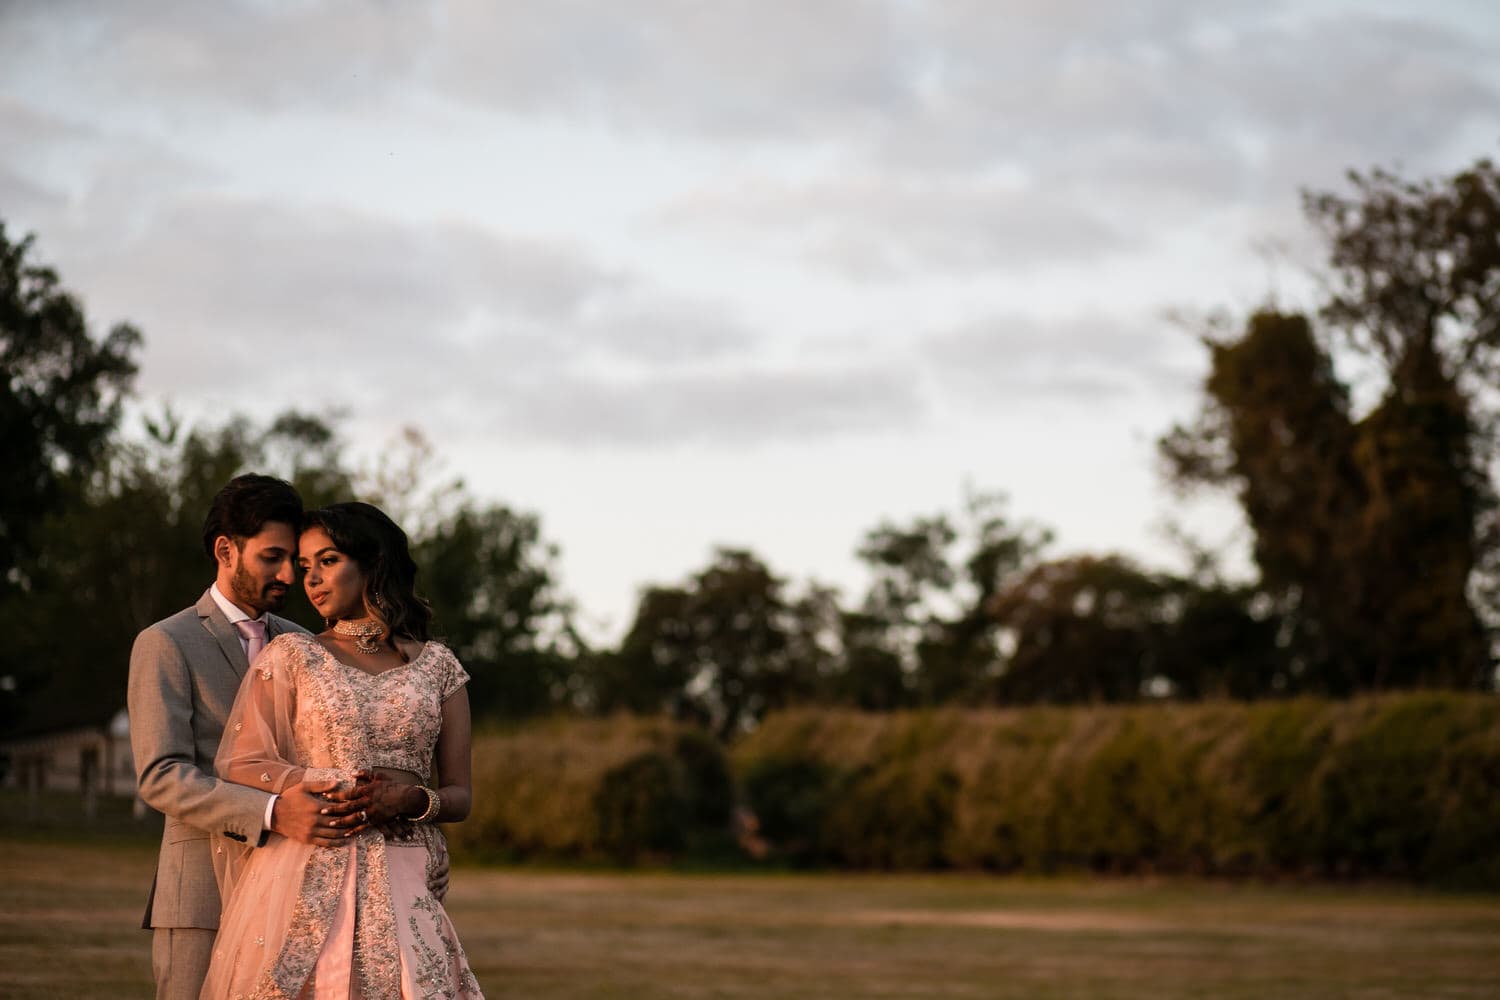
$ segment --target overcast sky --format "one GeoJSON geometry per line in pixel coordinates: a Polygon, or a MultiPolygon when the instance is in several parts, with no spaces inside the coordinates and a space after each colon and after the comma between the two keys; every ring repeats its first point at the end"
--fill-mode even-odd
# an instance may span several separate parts
{"type": "MultiPolygon", "coordinates": [[[[415,424],[474,493],[538,512],[592,635],[613,639],[628,625],[638,586],[700,569],[716,544],[749,545],[783,575],[862,588],[852,550],[875,523],[958,507],[965,488],[1009,493],[1013,511],[1056,528],[1059,552],[1120,550],[1158,567],[1175,563],[1158,525],[1174,511],[1155,471],[1153,440],[1194,410],[1204,351],[1167,313],[1305,304],[1318,248],[1300,222],[1298,190],[1339,187],[1346,168],[1384,166],[1427,177],[1500,153],[1500,6],[1490,2],[962,0],[124,3],[0,0],[0,215],[13,235],[29,231],[101,328],[127,318],[145,332],[140,395],[200,419],[238,410],[262,421],[288,407],[349,414],[343,428],[364,456],[415,424]]],[[[1232,537],[1233,521],[1212,508],[1188,513],[1211,543],[1232,537]]]]}

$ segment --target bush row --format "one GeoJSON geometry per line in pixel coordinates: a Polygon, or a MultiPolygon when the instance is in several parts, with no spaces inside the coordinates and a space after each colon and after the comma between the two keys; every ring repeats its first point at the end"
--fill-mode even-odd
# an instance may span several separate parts
{"type": "Polygon", "coordinates": [[[1260,703],[930,712],[877,715],[843,711],[792,711],[772,717],[733,751],[734,769],[765,836],[794,860],[864,868],[962,868],[1040,872],[1073,869],[1124,872],[1402,877],[1464,885],[1500,885],[1500,698],[1453,693],[1413,693],[1336,702],[1305,700],[1260,703]]]}
{"type": "Polygon", "coordinates": [[[548,720],[503,733],[482,734],[475,738],[473,754],[475,804],[468,820],[447,830],[454,851],[472,856],[505,859],[540,858],[626,862],[673,856],[694,845],[699,836],[726,830],[733,804],[732,782],[724,752],[711,737],[698,728],[657,719],[621,716],[602,720],[548,720]]]}
{"type": "Polygon", "coordinates": [[[758,818],[759,833],[784,861],[879,870],[951,868],[1038,872],[1077,870],[1250,875],[1387,876],[1474,886],[1500,886],[1500,698],[1450,693],[1412,693],[1355,700],[917,712],[886,714],[820,709],[774,714],[728,753],[697,728],[657,719],[553,720],[475,739],[476,804],[470,820],[450,830],[455,850],[479,856],[627,862],[678,857],[725,844],[736,795],[758,818]]]}

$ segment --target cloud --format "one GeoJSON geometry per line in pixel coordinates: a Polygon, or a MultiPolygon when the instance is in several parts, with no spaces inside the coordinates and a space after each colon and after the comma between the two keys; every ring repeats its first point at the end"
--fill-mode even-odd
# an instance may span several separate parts
{"type": "Polygon", "coordinates": [[[1368,16],[1317,19],[1299,28],[1256,26],[1242,33],[1228,52],[1199,52],[1187,68],[1207,84],[1202,96],[1267,137],[1307,138],[1327,131],[1361,146],[1417,149],[1444,141],[1456,124],[1477,115],[1493,120],[1496,112],[1496,81],[1490,66],[1493,49],[1476,38],[1413,18],[1391,19],[1368,16]]]}
{"type": "Polygon", "coordinates": [[[862,175],[905,170],[965,176],[1017,169],[1038,189],[1066,181],[1060,197],[1113,200],[1144,194],[1165,203],[1265,198],[1343,168],[1387,161],[1399,150],[1434,149],[1500,123],[1491,58],[1498,20],[1429,12],[1397,18],[1338,11],[1328,4],[1196,4],[1175,0],[1133,5],[1083,0],[998,5],[980,0],[836,0],[798,5],[682,0],[521,2],[225,4],[177,2],[127,6],[63,1],[45,5],[8,5],[0,21],[0,77],[23,96],[53,87],[170,127],[173,116],[306,111],[375,113],[420,101],[451,101],[508,115],[600,126],[625,136],[666,135],[693,140],[816,150],[834,170],[862,175]]]}
{"type": "Polygon", "coordinates": [[[769,441],[837,438],[890,430],[901,431],[917,429],[927,418],[928,405],[910,371],[880,365],[856,365],[838,369],[768,368],[671,374],[628,380],[569,377],[507,390],[498,394],[487,418],[497,435],[575,446],[672,447],[682,445],[741,446],[769,441]]]}
{"type": "Polygon", "coordinates": [[[410,81],[429,48],[433,15],[426,5],[374,2],[354,7],[333,3],[264,4],[241,0],[212,4],[173,0],[134,5],[59,0],[43,5],[8,4],[0,17],[0,55],[23,79],[50,66],[67,65],[67,85],[114,105],[167,103],[166,114],[194,107],[210,112],[228,108],[261,112],[312,107],[347,110],[383,102],[410,81]]]}
{"type": "Polygon", "coordinates": [[[924,271],[981,273],[1001,267],[1022,269],[1063,260],[1082,262],[1140,243],[1138,238],[1128,239],[1106,219],[1054,192],[982,180],[959,181],[884,174],[845,177],[795,185],[754,179],[735,187],[685,196],[666,208],[661,219],[672,226],[748,231],[774,243],[788,243],[806,256],[855,275],[880,277],[924,271]]]}
{"type": "MultiPolygon", "coordinates": [[[[310,122],[441,121],[454,103],[545,128],[605,130],[622,143],[688,153],[697,192],[669,199],[655,221],[721,238],[704,266],[738,266],[756,248],[862,279],[1048,273],[1049,290],[1124,258],[1151,263],[1166,236],[1210,231],[1238,239],[1249,221],[1281,221],[1297,187],[1335,182],[1339,171],[1412,156],[1411,169],[1449,168],[1450,144],[1500,122],[1491,50],[1495,17],[1462,31],[1454,15],[1389,18],[1293,4],[1161,2],[840,0],[798,5],[684,0],[326,4],[58,3],[0,6],[0,132],[16,139],[0,157],[0,199],[64,251],[67,279],[147,330],[152,376],[164,390],[230,391],[244,379],[235,364],[282,356],[384,393],[414,385],[445,396],[457,412],[501,389],[516,398],[495,412],[544,437],[741,440],[753,425],[769,435],[893,426],[925,414],[920,375],[879,366],[776,368],[746,318],[762,285],[746,277],[745,308],[694,292],[686,275],[635,273],[607,263],[586,232],[552,243],[453,221],[405,222],[339,206],[258,197],[254,177],[223,178],[175,140],[182,120],[195,140],[280,134],[264,124],[307,113],[310,122]],[[701,163],[724,165],[706,183],[701,163]]],[[[1015,314],[933,336],[916,366],[948,387],[1056,387],[1063,398],[1139,390],[1176,363],[1148,348],[1150,323],[1076,320],[1048,326],[1015,314]]],[[[632,182],[599,163],[600,184],[632,182]]]]}
{"type": "Polygon", "coordinates": [[[17,231],[9,234],[12,239],[18,238],[29,231],[35,231],[42,221],[56,216],[65,206],[66,202],[61,194],[38,184],[0,162],[0,206],[4,206],[4,215],[0,217],[0,222],[17,231]]]}
{"type": "Polygon", "coordinates": [[[87,284],[112,297],[158,313],[181,332],[200,331],[275,349],[306,349],[325,337],[376,354],[414,341],[432,339],[461,344],[465,324],[476,320],[528,329],[572,319],[591,295],[610,285],[612,276],[567,248],[495,236],[462,224],[414,225],[338,209],[198,194],[171,201],[124,248],[134,266],[127,273],[110,267],[111,261],[95,259],[87,284]]]}
{"type": "Polygon", "coordinates": [[[15,145],[10,147],[8,155],[23,154],[39,145],[52,145],[83,139],[96,139],[100,134],[98,130],[45,113],[13,97],[0,94],[0,127],[15,145]]]}
{"type": "Polygon", "coordinates": [[[699,297],[675,297],[657,290],[648,290],[639,284],[601,300],[582,317],[575,333],[581,343],[593,345],[612,361],[634,361],[650,367],[674,366],[735,356],[751,351],[759,338],[729,305],[699,297]]]}
{"type": "Polygon", "coordinates": [[[913,46],[904,4],[839,0],[773,7],[747,0],[703,4],[687,0],[665,0],[625,6],[601,2],[509,3],[500,11],[481,0],[463,0],[449,5],[441,43],[451,57],[432,70],[438,86],[462,98],[530,112],[596,115],[625,129],[658,128],[718,138],[818,140],[822,126],[899,112],[915,99],[912,85],[921,55],[913,46]]]}
{"type": "Polygon", "coordinates": [[[579,248],[495,234],[463,223],[414,224],[321,206],[300,206],[198,193],[167,203],[141,227],[126,227],[106,252],[74,246],[66,277],[109,313],[136,321],[147,336],[146,389],[155,394],[253,407],[257,398],[293,398],[313,408],[351,406],[359,413],[416,402],[452,426],[471,425],[479,412],[544,439],[669,440],[783,435],[794,429],[817,433],[871,424],[860,382],[792,374],[737,375],[720,370],[754,355],[761,339],[728,305],[664,290],[645,277],[601,266],[579,248]]]}
{"type": "Polygon", "coordinates": [[[1185,335],[1174,336],[1167,321],[1138,318],[1116,319],[1095,315],[1078,315],[1053,321],[1018,315],[996,316],[929,336],[920,347],[921,358],[932,370],[939,385],[973,403],[992,406],[1023,398],[1035,401],[1045,400],[1067,407],[1148,393],[1179,392],[1192,387],[1200,369],[1193,341],[1185,335]]]}
{"type": "Polygon", "coordinates": [[[0,164],[0,207],[8,221],[18,220],[44,234],[47,246],[79,246],[105,253],[131,230],[146,223],[153,212],[183,191],[208,186],[219,180],[218,172],[191,156],[133,132],[113,130],[0,96],[0,132],[10,140],[0,164]]]}

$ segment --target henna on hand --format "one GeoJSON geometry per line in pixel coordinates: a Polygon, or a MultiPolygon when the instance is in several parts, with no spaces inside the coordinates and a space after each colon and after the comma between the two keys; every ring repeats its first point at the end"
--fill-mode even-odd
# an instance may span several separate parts
{"type": "Polygon", "coordinates": [[[271,829],[284,836],[317,846],[336,846],[347,843],[349,837],[368,829],[366,810],[368,798],[357,789],[339,790],[336,782],[300,782],[282,790],[272,810],[271,829]]]}

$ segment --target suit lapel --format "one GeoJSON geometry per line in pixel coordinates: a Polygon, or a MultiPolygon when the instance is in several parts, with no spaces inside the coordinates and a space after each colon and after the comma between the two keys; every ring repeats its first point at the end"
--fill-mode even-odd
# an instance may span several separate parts
{"type": "Polygon", "coordinates": [[[238,635],[207,590],[196,605],[202,626],[213,636],[236,676],[242,678],[248,669],[248,662],[238,635]]]}

